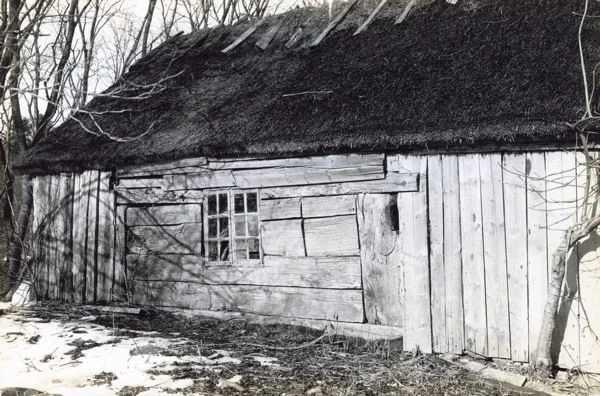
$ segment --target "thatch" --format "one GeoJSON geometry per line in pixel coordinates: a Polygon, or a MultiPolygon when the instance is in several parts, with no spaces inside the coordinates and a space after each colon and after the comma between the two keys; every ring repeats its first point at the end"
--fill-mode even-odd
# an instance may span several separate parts
{"type": "MultiPolygon", "coordinates": [[[[358,3],[348,16],[317,48],[308,45],[329,22],[326,8],[297,10],[268,18],[249,39],[228,54],[220,53],[254,22],[196,32],[175,37],[139,61],[115,86],[89,103],[85,112],[75,115],[82,123],[70,120],[55,129],[14,165],[19,170],[33,173],[98,168],[169,160],[195,156],[227,157],[248,156],[282,156],[354,151],[407,150],[465,145],[574,141],[574,133],[566,124],[580,119],[585,103],[576,34],[584,1],[532,0],[460,0],[457,6],[438,0],[415,9],[402,24],[393,25],[404,4],[387,4],[367,30],[356,36],[351,35],[377,3],[370,0],[358,3]],[[282,27],[264,52],[254,45],[258,39],[281,20],[282,27]],[[285,44],[300,25],[305,25],[302,40],[289,50],[285,44]],[[126,99],[136,95],[145,95],[145,99],[126,99]]],[[[597,18],[586,21],[583,36],[588,64],[592,67],[600,34],[597,18]]]]}

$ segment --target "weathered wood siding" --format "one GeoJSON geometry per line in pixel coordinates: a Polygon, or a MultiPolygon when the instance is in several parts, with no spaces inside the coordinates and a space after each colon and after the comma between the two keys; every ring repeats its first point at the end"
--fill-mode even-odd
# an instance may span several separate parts
{"type": "MultiPolygon", "coordinates": [[[[421,340],[419,346],[428,344],[428,336],[432,337],[434,351],[459,353],[466,350],[489,356],[528,362],[534,355],[543,314],[552,255],[567,227],[575,222],[580,214],[585,182],[584,168],[580,152],[554,152],[433,155],[427,157],[428,180],[427,185],[429,234],[428,239],[429,265],[427,278],[404,266],[405,304],[414,307],[426,288],[430,288],[431,325],[429,329],[412,325],[410,321],[417,322],[427,308],[412,313],[409,308],[404,326],[405,340],[421,340]]],[[[599,239],[595,232],[570,253],[558,320],[559,327],[554,353],[563,367],[584,367],[589,371],[600,372],[600,352],[596,329],[600,328],[600,316],[596,305],[600,297],[598,278],[600,272],[599,239]]],[[[388,158],[388,169],[399,169],[407,157],[388,158]]]]}
{"type": "MultiPolygon", "coordinates": [[[[411,155],[360,154],[280,159],[217,160],[200,158],[117,170],[115,175],[96,171],[35,178],[34,187],[33,243],[36,262],[36,285],[40,296],[84,303],[125,299],[135,303],[184,308],[237,310],[272,315],[394,326],[403,329],[405,349],[462,353],[465,349],[488,356],[527,361],[534,355],[542,317],[552,254],[567,227],[577,221],[586,182],[580,152],[549,152],[411,155]],[[258,224],[260,228],[260,259],[208,262],[204,246],[208,195],[217,191],[232,195],[239,191],[256,192],[258,224]]],[[[600,238],[594,233],[570,253],[559,317],[555,353],[562,365],[600,372],[600,350],[597,337],[600,318],[594,302],[600,300],[600,238]]],[[[232,236],[235,228],[231,217],[228,231],[232,236]]],[[[597,212],[597,199],[587,212],[597,212]]]]}
{"type": "Polygon", "coordinates": [[[115,230],[115,199],[110,187],[110,172],[87,171],[81,174],[66,174],[38,177],[34,179],[33,247],[36,265],[38,297],[77,302],[102,302],[114,300],[122,296],[123,288],[115,276],[114,256],[115,230]]]}
{"type": "MultiPolygon", "coordinates": [[[[126,207],[126,254],[127,280],[134,302],[205,309],[231,309],[304,318],[325,319],[362,323],[365,319],[357,204],[358,194],[365,190],[393,194],[418,189],[416,173],[385,172],[385,156],[380,154],[366,155],[346,155],[266,160],[223,161],[219,160],[174,163],[171,167],[164,165],[118,170],[117,203],[126,207]],[[261,259],[248,262],[216,264],[207,261],[202,244],[202,210],[206,210],[206,193],[231,189],[252,189],[259,196],[261,259]]],[[[402,317],[393,316],[387,306],[387,318],[376,323],[402,325],[402,317]]],[[[399,305],[399,297],[392,304],[399,305]]]]}

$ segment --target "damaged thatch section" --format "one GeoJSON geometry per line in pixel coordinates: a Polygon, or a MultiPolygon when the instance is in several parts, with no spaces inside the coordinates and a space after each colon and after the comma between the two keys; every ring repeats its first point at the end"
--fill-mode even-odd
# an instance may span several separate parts
{"type": "MultiPolygon", "coordinates": [[[[462,1],[454,5],[438,0],[414,10],[402,24],[393,25],[404,4],[386,4],[371,25],[359,35],[352,35],[378,2],[358,2],[345,20],[317,47],[308,47],[329,23],[327,9],[299,9],[266,19],[248,39],[226,55],[220,51],[240,36],[253,22],[174,37],[139,61],[122,80],[87,106],[87,110],[55,129],[14,165],[18,170],[35,173],[109,167],[199,156],[275,156],[355,151],[419,149],[455,145],[490,143],[575,141],[566,123],[575,121],[583,114],[584,100],[576,36],[583,2],[561,2],[546,0],[524,1],[462,1]],[[281,27],[264,51],[254,44],[278,22],[281,27]],[[301,39],[290,48],[284,46],[299,27],[304,27],[301,39]]],[[[589,64],[594,64],[591,52],[600,39],[597,19],[590,19],[583,33],[589,64]]]]}

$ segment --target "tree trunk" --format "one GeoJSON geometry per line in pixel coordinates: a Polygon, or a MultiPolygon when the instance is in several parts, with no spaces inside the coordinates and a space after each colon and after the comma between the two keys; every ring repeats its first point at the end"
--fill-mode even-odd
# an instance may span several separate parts
{"type": "Polygon", "coordinates": [[[566,267],[566,259],[569,248],[568,247],[569,234],[565,233],[563,240],[553,255],[551,272],[551,282],[548,291],[547,300],[544,310],[544,314],[542,326],[538,340],[537,351],[537,355],[535,361],[535,367],[540,369],[549,370],[552,368],[553,364],[551,356],[551,351],[553,335],[556,323],[556,319],[566,267]]]}

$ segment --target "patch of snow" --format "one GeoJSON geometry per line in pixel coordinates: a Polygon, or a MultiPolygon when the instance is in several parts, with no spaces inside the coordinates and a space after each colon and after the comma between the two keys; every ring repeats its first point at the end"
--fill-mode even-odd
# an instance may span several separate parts
{"type": "Polygon", "coordinates": [[[274,357],[253,356],[252,355],[252,359],[260,363],[261,366],[265,366],[280,367],[280,365],[276,363],[275,363],[278,359],[274,357]]]}

